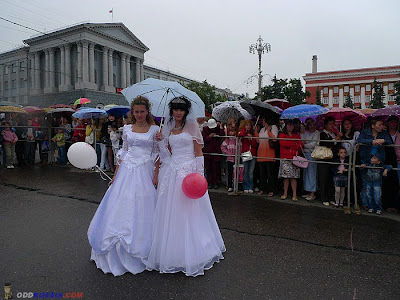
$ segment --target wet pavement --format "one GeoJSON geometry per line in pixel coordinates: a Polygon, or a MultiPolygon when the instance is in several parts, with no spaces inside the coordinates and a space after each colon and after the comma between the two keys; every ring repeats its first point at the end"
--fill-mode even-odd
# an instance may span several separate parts
{"type": "Polygon", "coordinates": [[[0,279],[2,283],[11,282],[15,299],[18,292],[52,292],[59,293],[74,292],[83,293],[83,299],[310,299],[400,299],[400,219],[398,214],[370,215],[344,215],[342,211],[324,207],[317,202],[311,203],[301,200],[296,203],[252,195],[228,196],[224,189],[210,192],[213,208],[227,248],[225,259],[201,276],[195,278],[187,277],[183,274],[162,274],[147,271],[135,276],[128,274],[118,277],[103,274],[89,259],[90,251],[86,233],[89,224],[107,187],[98,174],[69,167],[52,166],[10,169],[0,169],[0,279]]]}

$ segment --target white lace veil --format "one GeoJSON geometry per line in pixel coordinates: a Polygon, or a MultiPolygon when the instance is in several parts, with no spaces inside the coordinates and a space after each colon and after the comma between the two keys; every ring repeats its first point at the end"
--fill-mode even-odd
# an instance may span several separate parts
{"type": "MultiPolygon", "coordinates": [[[[192,119],[186,119],[185,125],[183,128],[183,132],[187,133],[191,135],[193,140],[195,141],[203,147],[204,143],[202,135],[196,120],[192,119]]],[[[175,121],[173,118],[171,121],[167,120],[166,119],[165,123],[162,128],[162,133],[163,139],[167,139],[167,141],[171,133],[171,129],[175,127],[175,121]]]]}

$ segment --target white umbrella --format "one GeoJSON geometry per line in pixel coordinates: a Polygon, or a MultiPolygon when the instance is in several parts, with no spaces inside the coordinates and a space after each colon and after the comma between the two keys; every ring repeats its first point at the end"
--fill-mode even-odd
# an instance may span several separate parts
{"type": "Polygon", "coordinates": [[[227,101],[217,106],[213,109],[212,114],[213,118],[224,123],[228,123],[227,122],[230,117],[236,118],[234,119],[237,120],[241,118],[250,119],[252,117],[248,111],[243,108],[242,107],[238,101],[227,101]]]}
{"type": "Polygon", "coordinates": [[[205,117],[205,105],[198,95],[194,92],[187,89],[178,83],[173,81],[165,81],[152,78],[148,78],[148,79],[124,89],[121,93],[125,96],[129,103],[138,96],[143,96],[149,99],[152,105],[151,112],[156,117],[169,117],[169,111],[167,107],[168,104],[173,98],[183,96],[187,98],[192,103],[189,116],[196,118],[205,117]]]}

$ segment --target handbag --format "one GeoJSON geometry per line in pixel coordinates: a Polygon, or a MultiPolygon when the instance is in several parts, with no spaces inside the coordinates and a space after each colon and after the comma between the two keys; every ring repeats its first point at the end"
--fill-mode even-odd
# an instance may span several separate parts
{"type": "Polygon", "coordinates": [[[85,138],[85,142],[89,144],[93,144],[94,142],[94,131],[92,131],[89,136],[86,136],[85,138]]]}
{"type": "Polygon", "coordinates": [[[330,159],[333,158],[333,153],[331,149],[327,147],[316,145],[311,155],[312,158],[318,160],[330,159]]]}
{"type": "MultiPolygon", "coordinates": [[[[305,158],[301,156],[298,156],[296,152],[296,156],[293,157],[293,162],[292,160],[293,165],[294,165],[300,168],[307,168],[308,166],[308,160],[305,158]]],[[[304,156],[305,156],[302,146],[301,148],[304,156]]]]}
{"type": "Polygon", "coordinates": [[[241,155],[243,163],[244,162],[246,162],[253,159],[251,151],[250,150],[245,152],[244,151],[241,155]]]}

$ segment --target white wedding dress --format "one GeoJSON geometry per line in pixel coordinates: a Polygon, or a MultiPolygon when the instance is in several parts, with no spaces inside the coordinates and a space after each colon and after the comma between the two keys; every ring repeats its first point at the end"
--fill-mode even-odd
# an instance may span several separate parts
{"type": "Polygon", "coordinates": [[[156,191],[152,182],[154,171],[154,159],[157,154],[157,143],[154,138],[160,127],[152,125],[147,133],[133,133],[131,125],[125,125],[123,132],[123,148],[118,152],[117,156],[120,160],[119,168],[114,182],[109,188],[103,198],[90,224],[87,235],[92,248],[91,258],[104,273],[112,273],[115,277],[128,272],[136,274],[146,269],[142,260],[147,257],[150,249],[153,219],[156,201],[156,191]]]}
{"type": "Polygon", "coordinates": [[[168,163],[163,163],[159,176],[158,193],[153,228],[152,243],[148,258],[145,262],[148,270],[157,270],[161,273],[173,273],[181,271],[188,276],[204,275],[204,270],[210,269],[214,263],[224,258],[222,254],[225,250],[224,243],[212,209],[208,192],[203,197],[194,200],[186,197],[182,190],[182,181],[187,175],[196,171],[193,137],[184,131],[183,133],[169,136],[169,144],[172,151],[172,155],[168,163]]]}

